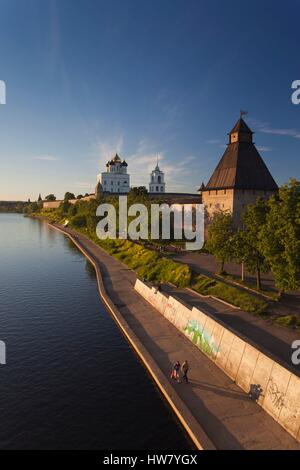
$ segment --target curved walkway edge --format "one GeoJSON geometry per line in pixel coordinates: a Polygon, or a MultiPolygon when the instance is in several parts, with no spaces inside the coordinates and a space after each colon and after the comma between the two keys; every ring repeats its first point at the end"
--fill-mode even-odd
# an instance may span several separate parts
{"type": "Polygon", "coordinates": [[[54,224],[49,224],[49,226],[59,231],[68,237],[89,261],[93,265],[96,274],[98,289],[101,297],[107,309],[112,316],[126,338],[144,364],[150,374],[164,397],[179,420],[198,450],[216,450],[216,448],[198,422],[176,392],[170,385],[156,362],[148,352],[121,314],[116,306],[109,297],[107,293],[104,285],[100,268],[96,261],[73,236],[64,229],[54,224]]]}
{"type": "Polygon", "coordinates": [[[300,449],[300,444],[265,411],[204,354],[196,347],[134,289],[137,277],[134,271],[117,259],[113,257],[83,234],[57,224],[50,226],[66,235],[90,262],[94,266],[100,295],[108,311],[134,351],[142,362],[165,399],[184,428],[197,449],[233,449],[237,450],[256,449],[300,449]],[[170,377],[171,368],[175,361],[188,359],[190,365],[189,384],[175,382],[170,377]]]}

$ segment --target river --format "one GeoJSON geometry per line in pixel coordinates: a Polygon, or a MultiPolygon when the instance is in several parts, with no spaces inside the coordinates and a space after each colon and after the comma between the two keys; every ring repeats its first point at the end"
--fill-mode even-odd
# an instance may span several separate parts
{"type": "Polygon", "coordinates": [[[148,374],[120,332],[99,298],[94,271],[91,266],[66,237],[52,229],[44,222],[24,217],[19,214],[0,214],[0,339],[6,343],[6,364],[0,366],[0,449],[189,449],[191,445],[183,430],[161,397],[148,374]]]}

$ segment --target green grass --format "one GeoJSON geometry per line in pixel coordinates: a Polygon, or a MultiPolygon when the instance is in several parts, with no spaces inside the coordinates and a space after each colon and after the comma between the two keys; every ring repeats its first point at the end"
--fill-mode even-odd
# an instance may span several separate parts
{"type": "Polygon", "coordinates": [[[191,287],[196,291],[203,295],[212,295],[220,299],[228,302],[250,313],[258,315],[263,315],[268,307],[268,304],[262,300],[257,298],[246,292],[242,292],[238,289],[232,286],[229,286],[222,282],[213,279],[203,275],[198,274],[193,277],[191,287]]]}
{"type": "Polygon", "coordinates": [[[277,291],[270,289],[264,288],[258,289],[255,283],[248,281],[242,281],[239,277],[226,273],[224,273],[220,276],[225,278],[223,279],[227,279],[235,282],[241,285],[249,288],[259,293],[265,294],[269,297],[274,300],[278,300],[280,297],[280,293],[277,291]]]}
{"type": "Polygon", "coordinates": [[[300,317],[299,317],[295,315],[285,315],[287,316],[282,316],[277,318],[273,320],[273,323],[280,326],[294,328],[300,328],[300,317]]]}
{"type": "Polygon", "coordinates": [[[70,220],[70,226],[72,226],[78,231],[84,234],[111,255],[125,264],[136,272],[138,276],[153,283],[162,282],[169,282],[178,287],[182,287],[191,286],[195,291],[205,295],[212,295],[220,299],[228,302],[248,312],[260,315],[264,313],[267,308],[267,303],[246,292],[242,292],[237,288],[203,275],[194,275],[192,280],[192,274],[188,265],[176,262],[159,253],[146,248],[129,240],[112,239],[100,240],[97,236],[95,231],[81,226],[81,219],[74,217],[63,216],[56,210],[42,210],[36,215],[43,216],[53,223],[63,223],[66,219],[70,220]],[[75,225],[71,224],[74,218],[75,225]]]}
{"type": "Polygon", "coordinates": [[[117,259],[121,261],[136,272],[138,276],[152,282],[170,282],[179,287],[185,287],[189,285],[191,280],[191,272],[189,267],[185,264],[178,263],[167,258],[142,246],[128,240],[122,240],[118,239],[114,240],[109,239],[101,240],[94,234],[85,229],[80,231],[85,234],[106,251],[117,259]]]}

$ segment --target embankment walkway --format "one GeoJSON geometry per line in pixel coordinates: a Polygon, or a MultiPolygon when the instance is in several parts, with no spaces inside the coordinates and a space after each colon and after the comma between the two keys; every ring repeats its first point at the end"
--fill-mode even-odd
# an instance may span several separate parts
{"type": "Polygon", "coordinates": [[[300,377],[300,365],[293,365],[291,361],[291,356],[293,351],[291,347],[293,341],[300,338],[299,330],[293,330],[276,326],[257,316],[227,305],[216,299],[202,296],[190,289],[181,289],[168,285],[163,285],[163,291],[170,295],[176,297],[181,301],[190,306],[195,306],[217,321],[221,321],[224,325],[248,341],[259,350],[272,357],[296,375],[300,377]]]}
{"type": "Polygon", "coordinates": [[[84,236],[71,230],[56,226],[60,230],[71,236],[76,244],[90,259],[96,268],[96,273],[100,268],[102,279],[98,283],[100,291],[103,290],[102,281],[109,298],[106,303],[117,322],[137,352],[142,350],[142,359],[168,401],[189,432],[195,443],[199,442],[202,447],[208,449],[300,449],[300,445],[260,407],[254,402],[219,369],[170,323],[143,299],[134,289],[136,274],[120,262],[112,257],[84,236]],[[170,379],[171,366],[177,360],[182,361],[186,359],[190,362],[190,384],[178,384],[170,379]]]}

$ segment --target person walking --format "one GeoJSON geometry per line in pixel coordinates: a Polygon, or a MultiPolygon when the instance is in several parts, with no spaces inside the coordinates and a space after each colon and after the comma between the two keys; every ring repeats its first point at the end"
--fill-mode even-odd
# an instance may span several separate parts
{"type": "Polygon", "coordinates": [[[178,381],[179,383],[179,376],[180,366],[180,362],[178,361],[177,360],[173,367],[171,374],[171,378],[178,381]]]}
{"type": "Polygon", "coordinates": [[[187,373],[188,375],[189,365],[187,360],[185,360],[182,365],[181,368],[182,375],[183,381],[184,379],[186,383],[189,383],[187,373]]]}

